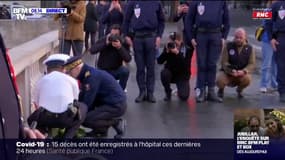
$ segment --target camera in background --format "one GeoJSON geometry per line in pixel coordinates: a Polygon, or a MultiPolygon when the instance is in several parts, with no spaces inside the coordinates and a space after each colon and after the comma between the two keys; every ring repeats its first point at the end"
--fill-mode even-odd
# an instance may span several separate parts
{"type": "Polygon", "coordinates": [[[110,42],[115,42],[120,41],[121,37],[118,35],[111,34],[108,39],[110,42]]]}
{"type": "Polygon", "coordinates": [[[169,42],[168,44],[167,42],[167,47],[168,49],[172,49],[176,48],[176,43],[174,42],[169,42]]]}

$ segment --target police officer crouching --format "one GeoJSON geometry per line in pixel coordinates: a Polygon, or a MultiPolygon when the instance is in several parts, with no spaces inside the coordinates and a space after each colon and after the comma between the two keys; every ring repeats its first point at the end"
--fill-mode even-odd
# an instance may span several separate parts
{"type": "Polygon", "coordinates": [[[170,84],[172,83],[176,83],[178,92],[178,97],[182,100],[184,101],[188,99],[189,95],[189,90],[190,90],[189,86],[190,70],[188,63],[189,59],[185,54],[187,53],[185,47],[182,42],[182,36],[178,33],[174,32],[169,36],[170,40],[160,56],[159,56],[157,60],[159,65],[165,63],[165,67],[164,68],[161,72],[161,81],[163,85],[165,90],[166,96],[164,99],[166,101],[170,101],[171,99],[171,91],[170,84]]]}
{"type": "Polygon", "coordinates": [[[74,138],[77,130],[86,117],[87,107],[85,104],[78,102],[79,90],[78,84],[76,80],[68,75],[64,73],[64,65],[69,56],[62,54],[54,54],[45,59],[44,63],[47,67],[47,74],[42,77],[38,82],[35,90],[35,94],[34,103],[38,109],[29,116],[28,121],[30,126],[34,121],[38,124],[37,128],[44,132],[48,132],[48,129],[55,128],[65,128],[64,138],[74,138]]]}
{"type": "Polygon", "coordinates": [[[247,87],[250,84],[251,80],[251,73],[253,72],[255,65],[255,55],[253,47],[247,43],[245,30],[242,28],[238,28],[235,32],[234,42],[228,42],[223,50],[222,55],[222,63],[221,61],[222,68],[217,78],[217,82],[216,82],[219,89],[218,92],[218,96],[223,99],[224,94],[224,90],[225,86],[229,86],[233,87],[237,86],[236,90],[238,95],[238,99],[243,97],[242,93],[243,89],[247,87]]]}
{"type": "Polygon", "coordinates": [[[103,137],[107,136],[108,130],[111,125],[118,134],[113,138],[120,138],[124,135],[125,120],[122,120],[120,117],[125,113],[127,106],[125,93],[117,81],[110,74],[105,71],[94,68],[83,63],[81,57],[78,57],[73,57],[68,60],[65,67],[71,76],[79,80],[81,84],[81,91],[79,101],[84,102],[88,107],[88,112],[85,120],[83,124],[85,126],[94,129],[87,135],[94,136],[98,136],[98,135],[103,137]]]}

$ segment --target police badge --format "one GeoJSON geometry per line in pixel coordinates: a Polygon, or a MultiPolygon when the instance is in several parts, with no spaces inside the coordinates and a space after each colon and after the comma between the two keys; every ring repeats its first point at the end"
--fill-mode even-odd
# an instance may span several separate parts
{"type": "Polygon", "coordinates": [[[205,10],[205,7],[202,3],[201,1],[200,3],[197,7],[197,12],[198,10],[199,15],[203,15],[205,10]]]}
{"type": "Polygon", "coordinates": [[[134,9],[134,13],[136,18],[139,18],[141,11],[141,9],[140,9],[138,4],[137,3],[134,9]]]}
{"type": "Polygon", "coordinates": [[[284,11],[283,6],[281,6],[278,12],[278,16],[279,16],[281,20],[283,20],[285,16],[285,9],[284,11]]]}

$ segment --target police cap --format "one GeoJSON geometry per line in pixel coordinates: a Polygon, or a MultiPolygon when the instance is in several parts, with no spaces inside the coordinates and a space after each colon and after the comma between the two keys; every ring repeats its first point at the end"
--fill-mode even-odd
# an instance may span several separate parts
{"type": "Polygon", "coordinates": [[[65,65],[66,70],[71,70],[78,66],[79,65],[83,63],[82,58],[82,56],[76,56],[69,58],[65,64],[64,67],[65,65]]]}
{"type": "Polygon", "coordinates": [[[65,66],[63,65],[67,62],[66,61],[71,57],[65,54],[57,53],[58,54],[53,54],[49,56],[46,60],[44,60],[43,64],[44,64],[49,67],[56,66],[65,66]]]}

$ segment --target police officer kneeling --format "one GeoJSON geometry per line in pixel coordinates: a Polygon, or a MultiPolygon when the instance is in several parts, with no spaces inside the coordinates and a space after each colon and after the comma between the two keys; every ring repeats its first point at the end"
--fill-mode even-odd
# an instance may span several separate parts
{"type": "Polygon", "coordinates": [[[49,131],[46,129],[57,128],[65,128],[64,138],[74,138],[77,130],[86,117],[87,107],[85,104],[78,102],[79,90],[78,84],[76,80],[68,75],[64,73],[64,65],[69,56],[62,54],[53,54],[47,58],[44,62],[47,66],[47,74],[42,77],[38,82],[35,91],[35,98],[34,102],[38,109],[29,116],[28,122],[30,126],[35,120],[38,124],[37,128],[44,132],[49,131]]]}
{"type": "Polygon", "coordinates": [[[81,91],[80,95],[79,100],[87,104],[88,108],[88,112],[85,120],[83,124],[85,126],[93,129],[94,130],[88,134],[91,136],[103,136],[103,137],[107,136],[108,128],[111,126],[116,130],[117,134],[114,138],[121,138],[124,133],[124,129],[125,121],[120,118],[125,112],[127,107],[126,101],[126,97],[125,93],[117,81],[110,74],[105,71],[94,68],[83,63],[81,57],[71,57],[67,62],[65,66],[71,76],[77,79],[81,82],[81,91]]]}
{"type": "Polygon", "coordinates": [[[235,30],[235,34],[234,41],[232,42],[228,42],[224,48],[222,54],[222,63],[221,61],[222,68],[217,78],[217,82],[216,82],[219,89],[218,92],[218,97],[223,98],[225,86],[229,86],[233,87],[237,86],[236,90],[238,95],[238,99],[243,97],[242,93],[243,89],[247,87],[250,84],[251,80],[251,76],[250,74],[253,70],[255,66],[255,54],[252,46],[247,43],[245,30],[243,28],[239,28],[235,30]]]}
{"type": "Polygon", "coordinates": [[[177,32],[173,32],[169,37],[170,40],[160,56],[159,56],[157,60],[159,65],[160,64],[166,63],[164,68],[161,72],[161,81],[164,87],[166,94],[166,98],[165,96],[164,100],[167,101],[171,100],[171,91],[170,84],[172,83],[176,83],[178,92],[178,97],[182,100],[184,101],[188,99],[189,95],[189,90],[190,90],[189,86],[190,70],[189,65],[188,65],[190,60],[186,54],[192,54],[188,52],[187,53],[184,45],[182,42],[182,37],[181,35],[176,33],[177,32]]]}

